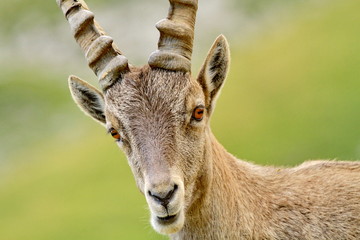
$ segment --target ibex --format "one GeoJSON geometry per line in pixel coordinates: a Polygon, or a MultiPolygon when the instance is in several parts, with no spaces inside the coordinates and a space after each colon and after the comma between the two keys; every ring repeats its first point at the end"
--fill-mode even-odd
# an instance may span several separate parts
{"type": "Polygon", "coordinates": [[[56,0],[70,24],[76,40],[84,52],[89,65],[98,77],[102,92],[75,76],[68,78],[73,99],[84,112],[105,126],[120,147],[125,153],[139,189],[145,197],[151,213],[151,224],[157,232],[168,235],[173,239],[276,239],[280,240],[289,239],[360,239],[360,163],[340,161],[311,161],[294,168],[264,167],[236,159],[218,143],[209,126],[210,117],[214,111],[215,103],[227,74],[230,59],[228,43],[222,34],[216,39],[196,79],[191,77],[191,58],[193,46],[195,18],[198,4],[198,0],[170,0],[170,10],[167,18],[156,24],[160,34],[157,50],[151,54],[147,65],[139,68],[131,66],[111,39],[94,20],[94,16],[82,0],[56,0]]]}

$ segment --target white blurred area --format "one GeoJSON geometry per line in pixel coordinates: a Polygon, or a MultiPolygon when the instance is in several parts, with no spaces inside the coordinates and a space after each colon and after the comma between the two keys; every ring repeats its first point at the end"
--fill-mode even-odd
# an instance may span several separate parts
{"type": "MultiPolygon", "coordinates": [[[[19,61],[28,63],[52,65],[57,69],[68,69],[72,71],[76,68],[77,74],[88,74],[86,63],[82,53],[73,38],[68,24],[59,9],[56,22],[50,25],[40,16],[30,12],[15,23],[16,28],[11,37],[0,37],[0,63],[5,63],[19,61]]],[[[95,4],[90,0],[86,2],[95,14],[96,19],[103,27],[108,34],[114,38],[115,42],[128,58],[133,65],[145,65],[149,54],[156,49],[159,34],[155,26],[156,22],[167,16],[169,5],[168,0],[144,1],[128,1],[116,3],[104,1],[100,4],[95,4]]],[[[266,8],[254,14],[249,14],[246,8],[236,7],[234,1],[212,0],[199,0],[199,7],[197,19],[193,59],[195,66],[199,66],[203,60],[214,39],[220,34],[224,34],[231,44],[238,46],[243,41],[248,41],[264,28],[267,28],[277,21],[282,21],[291,13],[288,9],[293,5],[275,2],[266,8]]],[[[55,1],[53,8],[57,8],[55,1]]]]}

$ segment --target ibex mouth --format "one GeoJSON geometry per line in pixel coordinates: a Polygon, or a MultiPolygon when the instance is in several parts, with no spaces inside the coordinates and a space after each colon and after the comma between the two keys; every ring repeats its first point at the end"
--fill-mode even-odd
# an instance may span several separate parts
{"type": "Polygon", "coordinates": [[[151,219],[151,223],[154,228],[158,233],[163,234],[172,234],[177,232],[180,231],[184,224],[185,219],[184,217],[184,213],[185,212],[181,211],[177,213],[172,215],[168,215],[165,217],[153,216],[151,219]]]}
{"type": "Polygon", "coordinates": [[[161,224],[166,225],[174,223],[177,219],[178,218],[178,214],[174,214],[176,215],[171,215],[171,216],[169,215],[165,217],[157,217],[158,222],[161,224]]]}

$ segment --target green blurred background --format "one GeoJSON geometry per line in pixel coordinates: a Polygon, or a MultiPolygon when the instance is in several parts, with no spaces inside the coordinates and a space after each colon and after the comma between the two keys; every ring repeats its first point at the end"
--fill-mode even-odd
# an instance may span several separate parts
{"type": "MultiPolygon", "coordinates": [[[[138,192],[125,158],[102,127],[82,114],[71,100],[67,86],[67,76],[72,73],[81,76],[96,86],[96,79],[88,68],[83,56],[71,35],[68,25],[54,1],[32,0],[1,0],[0,8],[0,240],[25,240],[166,239],[153,231],[148,222],[148,211],[142,195],[138,192]]],[[[360,16],[360,2],[356,0],[265,0],[200,0],[193,61],[193,70],[197,73],[209,47],[218,34],[223,33],[227,36],[231,45],[232,63],[230,72],[212,120],[213,131],[223,145],[236,156],[260,164],[292,166],[309,159],[341,159],[352,160],[360,158],[360,16]]],[[[98,20],[115,40],[133,64],[145,64],[150,53],[156,48],[158,34],[154,26],[158,20],[166,16],[168,4],[166,0],[143,1],[87,0],[88,4],[95,13],[98,20]]]]}

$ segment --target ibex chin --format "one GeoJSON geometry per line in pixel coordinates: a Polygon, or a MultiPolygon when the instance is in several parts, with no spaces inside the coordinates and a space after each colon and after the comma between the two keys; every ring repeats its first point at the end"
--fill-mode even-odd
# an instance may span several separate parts
{"type": "Polygon", "coordinates": [[[151,213],[151,224],[157,232],[168,235],[173,239],[308,239],[360,239],[360,162],[317,161],[307,162],[295,168],[284,168],[262,167],[237,159],[226,151],[217,141],[210,130],[209,121],[229,67],[229,46],[224,36],[219,36],[213,45],[196,79],[191,77],[191,59],[194,35],[194,29],[198,0],[170,0],[170,10],[167,18],[156,24],[160,34],[157,50],[151,54],[147,65],[139,68],[131,66],[111,39],[94,20],[94,16],[82,0],[56,0],[70,24],[76,40],[85,54],[90,67],[98,77],[102,92],[75,76],[68,78],[73,99],[84,112],[105,126],[110,134],[116,139],[118,145],[126,154],[138,187],[145,197],[151,213]]]}

